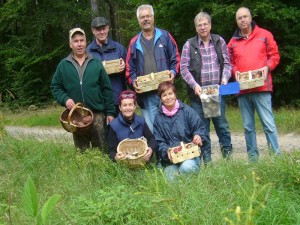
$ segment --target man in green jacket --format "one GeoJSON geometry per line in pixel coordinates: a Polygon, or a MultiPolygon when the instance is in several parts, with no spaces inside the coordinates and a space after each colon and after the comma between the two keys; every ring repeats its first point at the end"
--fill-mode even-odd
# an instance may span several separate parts
{"type": "Polygon", "coordinates": [[[57,68],[51,83],[51,87],[53,95],[59,104],[68,108],[71,109],[76,103],[81,102],[84,106],[92,111],[94,115],[94,119],[92,127],[88,133],[82,134],[73,133],[73,136],[75,147],[80,149],[82,151],[90,147],[98,147],[104,151],[104,122],[103,120],[106,116],[106,124],[110,123],[114,118],[113,116],[115,112],[113,94],[111,84],[109,79],[101,62],[90,55],[86,52],[86,39],[85,32],[80,28],[75,28],[69,31],[69,43],[72,50],[71,54],[62,60],[57,67],[57,68]]]}

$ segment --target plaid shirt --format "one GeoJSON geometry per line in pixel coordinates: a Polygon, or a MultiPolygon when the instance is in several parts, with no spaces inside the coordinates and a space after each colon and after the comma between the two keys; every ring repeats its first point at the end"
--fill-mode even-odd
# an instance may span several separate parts
{"type": "MultiPolygon", "coordinates": [[[[193,90],[196,85],[204,86],[207,85],[219,84],[220,80],[220,67],[217,55],[212,41],[210,37],[209,45],[206,49],[200,37],[198,39],[198,43],[200,47],[200,52],[202,61],[201,76],[201,84],[197,84],[193,76],[189,71],[190,65],[190,44],[188,40],[183,47],[181,59],[181,74],[183,78],[193,90]]],[[[221,44],[222,48],[222,52],[224,60],[224,67],[222,77],[222,79],[226,79],[228,81],[231,76],[231,67],[230,63],[226,44],[223,38],[220,37],[221,44]]]]}

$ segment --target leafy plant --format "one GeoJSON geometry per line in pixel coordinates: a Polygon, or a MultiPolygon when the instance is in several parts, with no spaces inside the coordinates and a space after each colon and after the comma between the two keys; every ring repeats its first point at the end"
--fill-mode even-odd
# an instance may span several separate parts
{"type": "Polygon", "coordinates": [[[34,224],[39,225],[43,224],[43,225],[47,224],[48,219],[51,212],[54,208],[58,201],[60,200],[61,196],[57,194],[52,195],[46,202],[43,206],[40,212],[38,209],[38,200],[37,191],[33,181],[30,176],[27,179],[25,186],[23,198],[25,211],[30,217],[34,218],[34,224]]]}

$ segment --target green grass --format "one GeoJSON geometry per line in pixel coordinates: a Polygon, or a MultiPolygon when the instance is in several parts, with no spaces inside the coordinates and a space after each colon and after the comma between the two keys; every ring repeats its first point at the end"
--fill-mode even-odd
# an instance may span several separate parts
{"type": "Polygon", "coordinates": [[[60,127],[61,125],[59,120],[61,112],[65,109],[64,108],[59,106],[54,106],[52,107],[35,110],[29,110],[25,109],[20,112],[14,112],[6,110],[7,111],[2,111],[3,120],[3,124],[5,125],[18,126],[26,126],[30,127],[37,126],[54,126],[60,127]]]}
{"type": "MultiPolygon", "coordinates": [[[[62,107],[53,107],[34,111],[27,110],[17,113],[12,112],[8,111],[2,111],[3,121],[3,125],[27,126],[31,127],[36,126],[45,126],[62,127],[59,121],[60,113],[65,109],[62,107]]],[[[282,108],[274,111],[275,120],[279,133],[295,133],[300,134],[300,110],[288,108],[282,108]]],[[[243,132],[243,129],[241,115],[239,108],[235,107],[227,107],[226,115],[229,122],[231,132],[243,132]]],[[[263,130],[257,114],[255,114],[256,126],[258,132],[263,132],[263,130]]],[[[140,114],[140,110],[138,108],[137,112],[140,114]]]]}
{"type": "Polygon", "coordinates": [[[22,200],[25,183],[29,174],[36,185],[40,209],[47,199],[54,194],[60,194],[62,198],[49,217],[49,224],[160,224],[242,224],[281,224],[300,224],[300,154],[285,155],[281,158],[264,158],[255,164],[248,164],[244,161],[219,161],[208,167],[202,168],[198,175],[182,176],[175,183],[168,183],[161,171],[155,168],[133,171],[113,162],[96,150],[91,150],[84,154],[76,153],[72,144],[45,142],[40,142],[32,140],[15,140],[4,135],[0,141],[0,224],[33,224],[32,218],[26,213],[22,200]]]}

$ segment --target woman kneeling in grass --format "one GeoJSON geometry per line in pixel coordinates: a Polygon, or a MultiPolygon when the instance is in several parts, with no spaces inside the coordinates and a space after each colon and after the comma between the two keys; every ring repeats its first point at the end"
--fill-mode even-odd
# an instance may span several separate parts
{"type": "Polygon", "coordinates": [[[157,149],[157,143],[154,137],[146,123],[144,118],[135,114],[135,110],[137,105],[136,96],[135,92],[130,90],[126,90],[120,93],[119,100],[119,106],[120,112],[118,116],[110,123],[108,137],[108,143],[110,155],[110,158],[115,161],[122,160],[125,156],[117,152],[117,148],[119,143],[123,140],[128,138],[131,139],[135,139],[143,137],[146,138],[148,147],[147,152],[143,159],[148,162],[151,158],[151,157],[155,159],[155,152],[157,149]]]}
{"type": "Polygon", "coordinates": [[[188,143],[192,142],[199,146],[205,145],[207,138],[205,135],[203,122],[195,111],[189,106],[177,99],[176,94],[176,89],[174,84],[170,81],[161,82],[158,88],[158,94],[161,100],[161,104],[160,109],[155,118],[154,125],[154,135],[159,147],[158,154],[162,165],[164,168],[168,180],[174,180],[176,174],[196,172],[200,170],[200,157],[189,159],[177,164],[173,164],[169,149],[180,145],[180,142],[188,143]]]}

